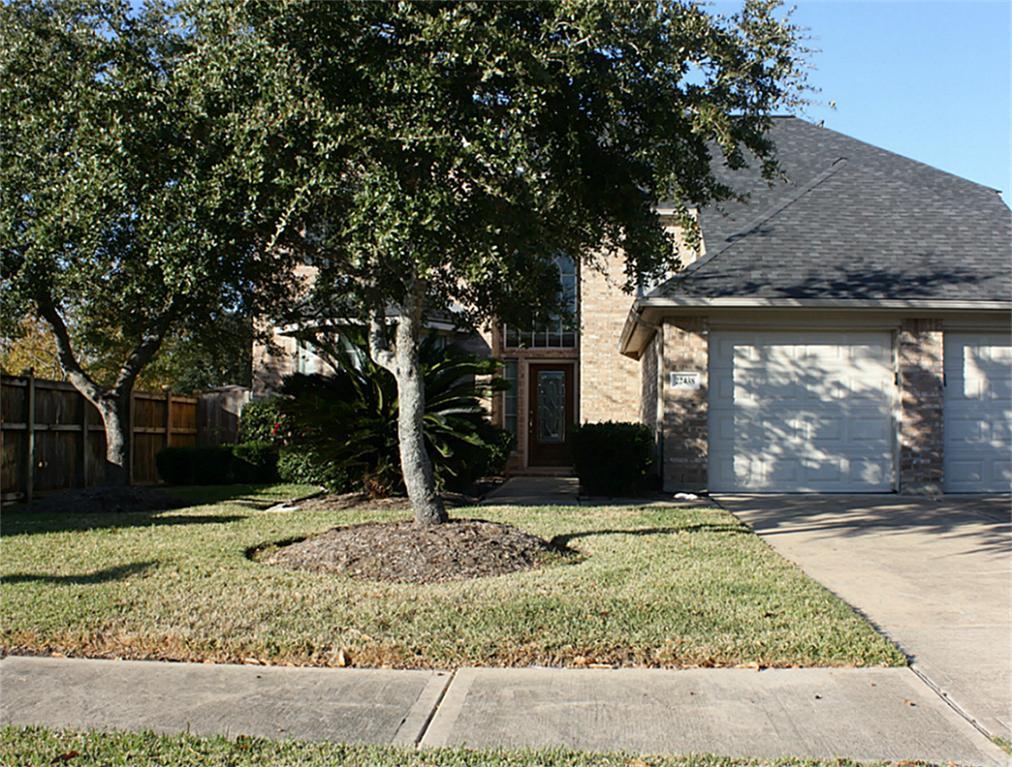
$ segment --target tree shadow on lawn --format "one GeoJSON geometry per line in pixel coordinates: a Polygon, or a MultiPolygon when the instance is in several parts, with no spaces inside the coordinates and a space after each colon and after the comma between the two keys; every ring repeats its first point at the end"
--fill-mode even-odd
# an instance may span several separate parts
{"type": "Polygon", "coordinates": [[[20,504],[4,509],[2,516],[3,535],[11,535],[140,527],[211,524],[219,524],[242,520],[244,510],[259,511],[278,504],[279,498],[257,494],[257,485],[239,484],[230,485],[168,487],[137,486],[104,488],[100,486],[70,489],[46,495],[31,505],[20,504]],[[229,505],[237,507],[235,514],[221,513],[221,509],[208,509],[209,513],[194,512],[195,507],[229,505]]]}
{"type": "Polygon", "coordinates": [[[158,511],[130,512],[114,512],[75,514],[71,512],[57,515],[41,515],[26,511],[4,512],[2,525],[4,537],[59,532],[90,531],[88,530],[193,525],[222,524],[246,519],[242,514],[224,514],[192,515],[170,514],[158,511]]]}
{"type": "Polygon", "coordinates": [[[261,486],[248,484],[232,485],[176,486],[158,488],[172,499],[185,502],[189,506],[224,504],[234,505],[257,510],[263,510],[276,505],[284,500],[277,497],[266,497],[256,494],[257,487],[270,487],[269,483],[261,486]]]}
{"type": "Polygon", "coordinates": [[[81,585],[98,584],[113,581],[122,580],[147,570],[158,563],[157,559],[112,567],[86,574],[72,575],[54,575],[18,573],[0,576],[0,582],[7,584],[34,583],[43,583],[61,585],[81,585]]]}
{"type": "Polygon", "coordinates": [[[684,526],[639,528],[629,529],[611,529],[582,531],[554,536],[549,542],[553,547],[566,548],[572,540],[589,537],[620,535],[640,536],[671,535],[682,533],[711,533],[752,534],[749,529],[739,524],[731,523],[700,523],[684,526]]]}

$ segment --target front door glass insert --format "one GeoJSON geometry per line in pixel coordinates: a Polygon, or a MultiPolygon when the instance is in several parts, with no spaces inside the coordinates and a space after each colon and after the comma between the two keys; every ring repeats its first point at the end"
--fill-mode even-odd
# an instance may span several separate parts
{"type": "Polygon", "coordinates": [[[549,444],[561,443],[565,441],[566,407],[565,371],[552,371],[539,371],[537,385],[537,438],[539,442],[549,444]]]}

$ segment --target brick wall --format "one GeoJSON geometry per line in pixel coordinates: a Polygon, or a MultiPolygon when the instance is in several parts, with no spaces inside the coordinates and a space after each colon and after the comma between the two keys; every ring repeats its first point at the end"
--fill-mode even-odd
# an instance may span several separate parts
{"type": "Polygon", "coordinates": [[[662,478],[665,491],[702,490],[707,486],[708,464],[708,404],[707,397],[708,339],[705,320],[701,318],[684,320],[667,320],[658,332],[662,334],[663,358],[661,373],[661,394],[663,405],[662,440],[662,478]],[[700,373],[700,388],[696,390],[672,389],[669,384],[669,374],[676,371],[691,371],[700,373]]]}
{"type": "Polygon", "coordinates": [[[605,261],[603,271],[598,271],[585,267],[581,269],[580,292],[580,338],[579,345],[580,365],[579,386],[580,422],[624,421],[634,422],[639,420],[641,379],[638,361],[622,356],[619,351],[619,340],[634,297],[622,290],[624,261],[620,254],[605,261]]]}
{"type": "Polygon", "coordinates": [[[922,494],[941,493],[943,466],[943,337],[941,320],[928,319],[910,319],[902,321],[898,339],[898,354],[900,385],[900,438],[899,477],[900,492],[922,494]]]}
{"type": "Polygon", "coordinates": [[[282,335],[277,328],[271,328],[271,345],[259,340],[254,341],[252,353],[253,372],[252,377],[252,389],[255,396],[263,396],[276,391],[280,388],[283,378],[295,371],[296,353],[296,340],[290,336],[282,335]]]}

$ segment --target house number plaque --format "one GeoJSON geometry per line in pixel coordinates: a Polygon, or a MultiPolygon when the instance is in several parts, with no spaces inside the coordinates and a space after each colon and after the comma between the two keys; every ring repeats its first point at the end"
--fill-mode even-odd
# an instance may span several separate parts
{"type": "Polygon", "coordinates": [[[681,390],[699,390],[701,383],[701,376],[699,372],[686,372],[670,372],[669,384],[672,389],[681,390]]]}

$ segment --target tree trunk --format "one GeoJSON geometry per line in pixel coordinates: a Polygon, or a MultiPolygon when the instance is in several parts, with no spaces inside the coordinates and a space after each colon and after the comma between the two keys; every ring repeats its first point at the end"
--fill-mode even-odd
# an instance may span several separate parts
{"type": "Polygon", "coordinates": [[[106,443],[106,460],[104,476],[104,484],[112,486],[125,486],[129,484],[129,465],[131,446],[131,427],[129,415],[130,410],[131,392],[116,394],[106,393],[95,403],[103,420],[106,443]]]}
{"type": "Polygon", "coordinates": [[[395,364],[399,403],[398,427],[401,468],[407,492],[413,508],[415,523],[419,525],[442,524],[448,519],[442,499],[437,491],[432,463],[426,448],[424,437],[425,391],[419,360],[424,289],[419,282],[413,286],[398,322],[395,343],[395,364]]]}
{"type": "Polygon", "coordinates": [[[174,316],[175,305],[171,304],[164,312],[157,316],[122,365],[114,384],[109,389],[103,389],[81,366],[73,350],[67,325],[50,296],[45,296],[38,304],[40,316],[51,326],[60,364],[73,386],[98,409],[103,420],[106,442],[105,484],[123,486],[130,483],[131,434],[130,411],[133,387],[138,375],[158,351],[174,316]]]}

